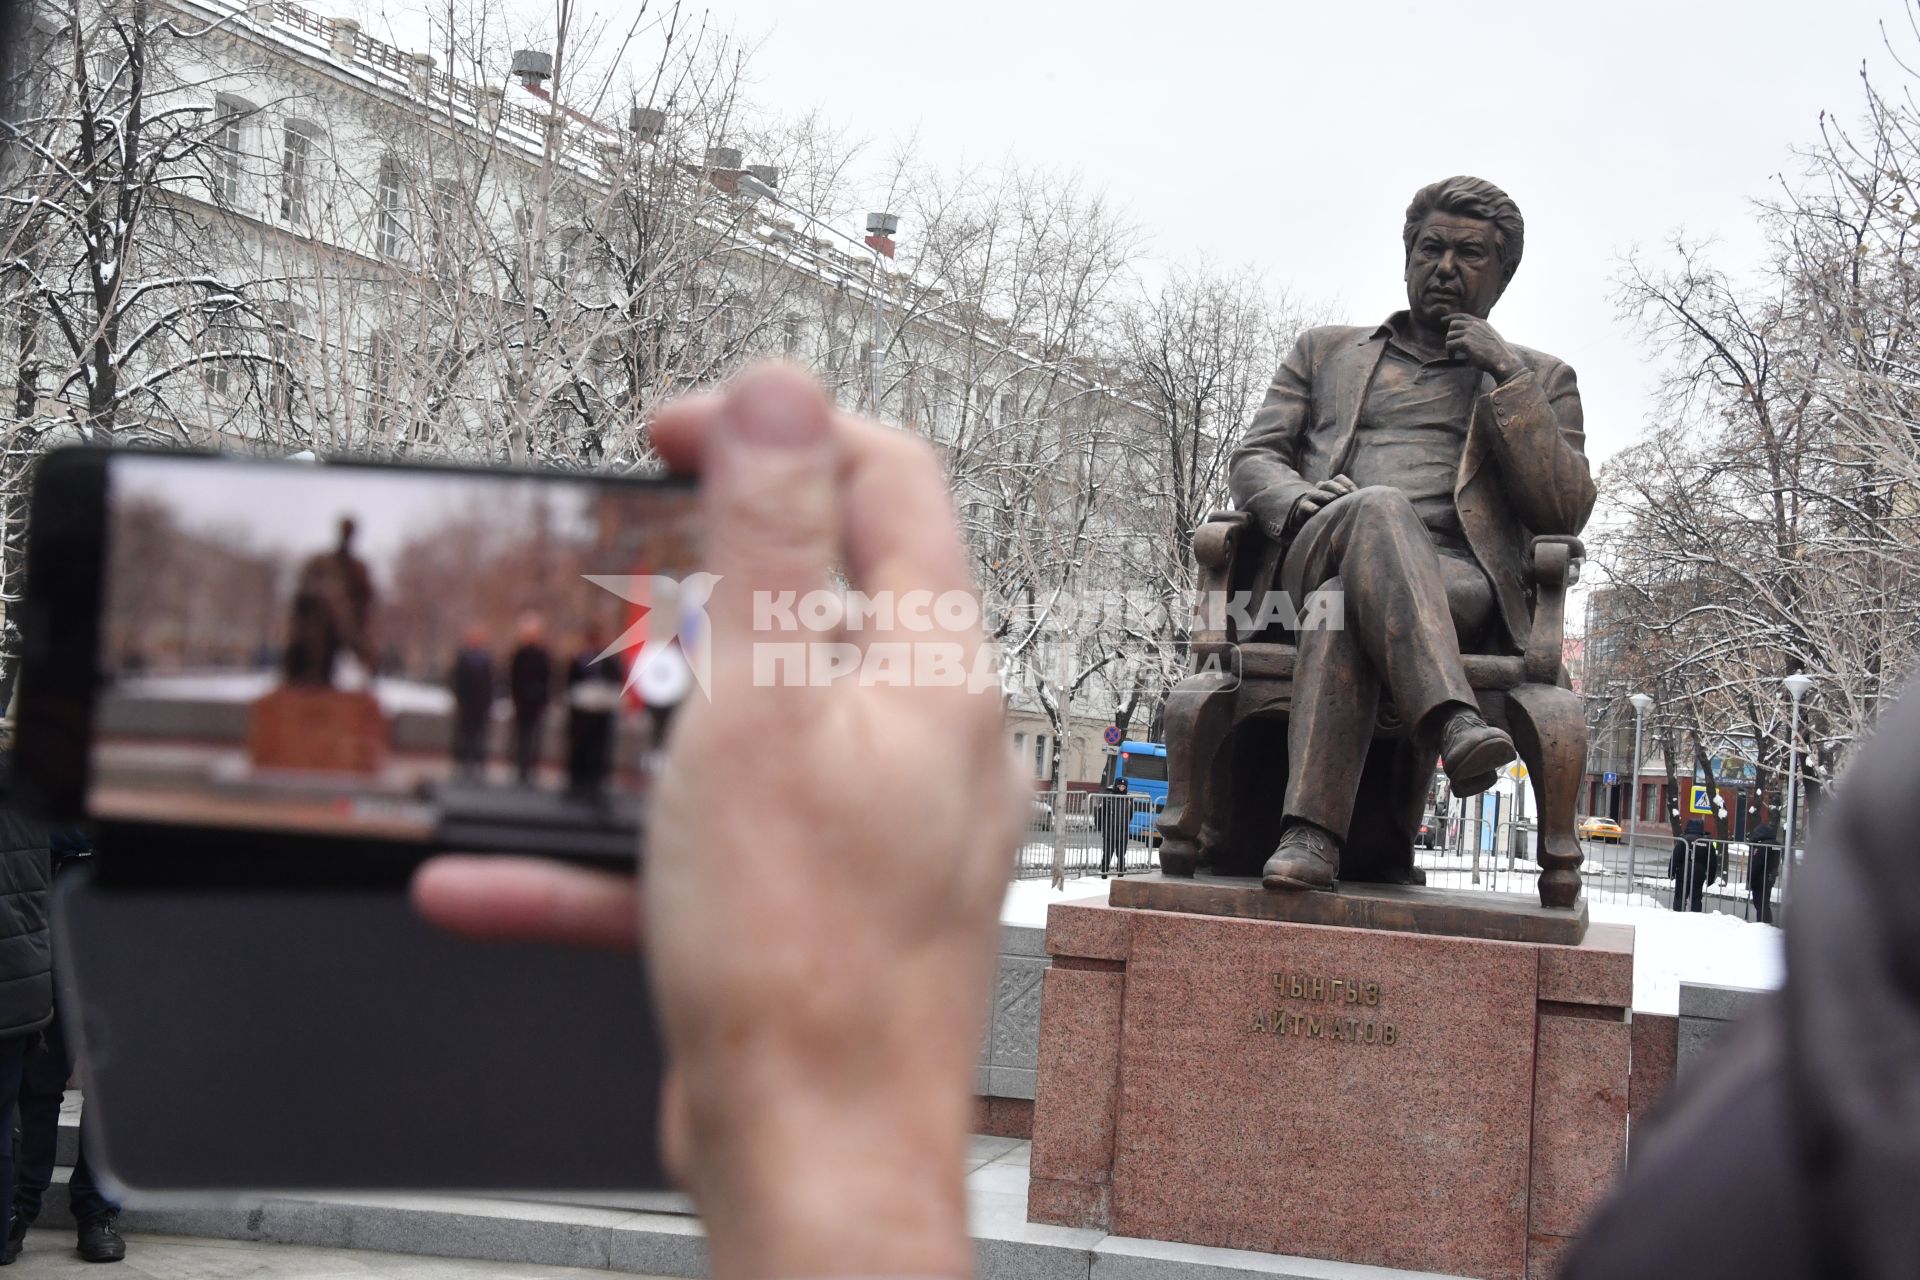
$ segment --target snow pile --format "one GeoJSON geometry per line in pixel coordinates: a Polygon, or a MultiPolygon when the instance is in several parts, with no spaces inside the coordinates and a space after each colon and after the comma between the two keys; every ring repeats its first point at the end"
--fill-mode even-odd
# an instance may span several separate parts
{"type": "MultiPolygon", "coordinates": [[[[1773,989],[1784,979],[1783,935],[1778,929],[1719,913],[1677,913],[1644,899],[1648,906],[1594,901],[1589,908],[1593,922],[1627,924],[1636,928],[1633,1008],[1652,1013],[1677,1014],[1680,981],[1756,989],[1773,989]]],[[[1069,879],[1064,890],[1055,891],[1047,879],[1016,880],[1009,884],[1000,915],[1002,925],[1044,927],[1048,905],[1057,902],[1098,903],[1106,901],[1109,882],[1093,876],[1069,879]]]]}
{"type": "Polygon", "coordinates": [[[1681,981],[1753,989],[1776,989],[1784,980],[1783,934],[1776,928],[1713,912],[1680,913],[1658,906],[1632,906],[1594,901],[1589,908],[1592,921],[1633,925],[1636,935],[1633,1008],[1651,1013],[1676,1014],[1681,981]]]}
{"type": "Polygon", "coordinates": [[[1045,927],[1047,906],[1055,902],[1102,903],[1106,901],[1109,881],[1096,877],[1069,878],[1064,890],[1054,891],[1048,878],[1014,880],[1009,884],[999,919],[1003,925],[1045,927]]]}

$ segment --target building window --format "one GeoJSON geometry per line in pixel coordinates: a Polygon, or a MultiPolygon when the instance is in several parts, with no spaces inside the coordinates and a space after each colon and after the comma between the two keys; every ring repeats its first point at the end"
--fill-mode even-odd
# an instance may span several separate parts
{"type": "Polygon", "coordinates": [[[796,357],[800,347],[801,319],[800,315],[788,313],[782,321],[782,352],[788,357],[796,357]]]}
{"type": "Polygon", "coordinates": [[[394,400],[398,371],[398,344],[393,336],[385,332],[375,332],[370,337],[368,351],[368,378],[365,409],[370,431],[382,432],[386,429],[394,400]]]}
{"type": "Polygon", "coordinates": [[[296,382],[293,364],[295,356],[294,310],[291,306],[279,303],[270,310],[267,331],[268,380],[267,387],[267,405],[273,417],[283,422],[291,419],[296,393],[296,382]]]}
{"type": "Polygon", "coordinates": [[[1036,734],[1034,740],[1034,777],[1043,779],[1049,776],[1048,759],[1049,736],[1045,734],[1036,734]]]}
{"type": "Polygon", "coordinates": [[[254,109],[243,100],[227,95],[219,95],[216,99],[216,124],[213,184],[215,200],[228,208],[240,205],[243,188],[242,170],[245,141],[245,117],[254,109]]]}
{"type": "Polygon", "coordinates": [[[405,251],[407,239],[406,224],[406,182],[404,169],[397,157],[385,156],[380,160],[376,190],[376,250],[379,256],[392,260],[399,260],[405,251]]]}
{"type": "Polygon", "coordinates": [[[222,396],[233,395],[237,388],[239,373],[248,344],[235,307],[229,306],[216,311],[209,319],[202,338],[202,353],[204,358],[200,366],[204,383],[210,391],[222,396]]]}
{"type": "Polygon", "coordinates": [[[432,186],[431,228],[434,269],[438,274],[447,275],[456,270],[465,251],[464,218],[468,202],[463,188],[456,179],[437,179],[432,186]]]}
{"type": "Polygon", "coordinates": [[[283,129],[279,189],[279,215],[282,221],[303,226],[308,221],[315,162],[315,136],[312,126],[300,121],[290,119],[285,122],[283,129]]]}
{"type": "Polygon", "coordinates": [[[1019,415],[1017,398],[1014,394],[1008,393],[1000,396],[998,402],[998,425],[1003,428],[1012,425],[1019,415]]]}
{"type": "Polygon", "coordinates": [[[936,369],[933,375],[931,400],[929,405],[928,420],[933,438],[944,443],[954,438],[952,429],[954,381],[952,374],[944,369],[936,369]]]}

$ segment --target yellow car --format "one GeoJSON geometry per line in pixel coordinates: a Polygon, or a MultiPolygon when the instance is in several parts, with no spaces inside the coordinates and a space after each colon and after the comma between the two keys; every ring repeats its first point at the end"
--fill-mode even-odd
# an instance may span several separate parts
{"type": "Polygon", "coordinates": [[[1577,837],[1583,840],[1593,840],[1618,844],[1622,837],[1622,829],[1618,823],[1608,818],[1599,816],[1590,816],[1580,820],[1577,829],[1577,837]]]}

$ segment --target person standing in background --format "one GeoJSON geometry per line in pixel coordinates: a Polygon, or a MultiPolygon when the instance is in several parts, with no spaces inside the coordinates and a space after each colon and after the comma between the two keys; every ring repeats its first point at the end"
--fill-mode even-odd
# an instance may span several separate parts
{"type": "MultiPolygon", "coordinates": [[[[66,1086],[75,1069],[75,1045],[55,1004],[54,1015],[27,1059],[18,1092],[19,1156],[12,1199],[12,1221],[7,1242],[8,1251],[17,1253],[41,1211],[56,1161],[60,1114],[66,1086]]],[[[69,1208],[77,1226],[76,1248],[87,1262],[112,1262],[124,1259],[127,1245],[116,1229],[119,1206],[103,1195],[89,1168],[86,1137],[87,1116],[82,1112],[79,1151],[67,1184],[69,1208]]],[[[92,846],[81,832],[69,829],[50,833],[49,848],[56,877],[90,856],[92,846]]]]}
{"type": "Polygon", "coordinates": [[[1747,887],[1755,909],[1754,919],[1759,923],[1774,924],[1772,894],[1773,886],[1781,865],[1780,852],[1773,823],[1770,817],[1765,819],[1755,828],[1750,837],[1747,887]]]}
{"type": "Polygon", "coordinates": [[[449,679],[455,705],[452,752],[458,776],[476,780],[483,776],[487,757],[488,736],[495,693],[494,669],[488,634],[484,626],[477,623],[469,627],[455,659],[449,679]]]}
{"type": "Polygon", "coordinates": [[[599,796],[612,769],[617,711],[623,694],[621,669],[611,656],[603,659],[604,636],[598,627],[590,623],[584,630],[581,647],[569,664],[566,676],[567,692],[568,790],[587,799],[599,796]]]}
{"type": "Polygon", "coordinates": [[[1131,813],[1126,779],[1115,777],[1105,794],[1095,797],[1098,806],[1096,820],[1102,844],[1101,873],[1102,879],[1108,876],[1110,862],[1117,860],[1119,874],[1124,876],[1126,854],[1131,813]]]}
{"type": "Polygon", "coordinates": [[[22,816],[14,806],[11,793],[11,741],[0,752],[0,1195],[9,1212],[8,1232],[0,1243],[0,1265],[12,1263],[22,1248],[11,1219],[15,1180],[13,1131],[22,1079],[28,1056],[54,1014],[48,902],[52,876],[52,860],[46,828],[22,816]]]}
{"type": "Polygon", "coordinates": [[[519,643],[509,660],[509,691],[514,717],[514,757],[518,779],[524,785],[531,784],[539,761],[542,729],[553,690],[553,660],[544,643],[544,622],[538,614],[530,612],[522,616],[519,626],[519,643]]]}

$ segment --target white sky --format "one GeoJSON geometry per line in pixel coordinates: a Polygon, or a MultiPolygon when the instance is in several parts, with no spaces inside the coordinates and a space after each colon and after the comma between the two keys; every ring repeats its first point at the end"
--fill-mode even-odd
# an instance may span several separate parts
{"type": "MultiPolygon", "coordinates": [[[[1511,340],[1561,356],[1581,374],[1592,454],[1602,458],[1637,436],[1653,410],[1653,367],[1611,300],[1619,256],[1638,243],[1653,253],[1674,230],[1720,239],[1729,267],[1761,265],[1750,204],[1797,167],[1791,149],[1814,142],[1823,108],[1850,125],[1860,115],[1863,59],[1884,90],[1898,83],[1878,25],[1888,22],[1903,53],[1920,54],[1899,0],[1627,0],[1578,6],[1523,0],[1444,6],[1407,0],[1205,0],[1176,4],[1121,0],[979,0],[863,6],[836,0],[712,0],[707,20],[753,47],[747,94],[757,105],[788,116],[816,108],[855,137],[869,139],[874,165],[910,137],[921,160],[949,172],[1009,160],[1074,170],[1126,209],[1149,234],[1148,279],[1167,263],[1200,260],[1249,269],[1352,322],[1374,322],[1402,304],[1400,222],[1411,192],[1428,181],[1464,171],[1496,181],[1517,199],[1529,223],[1525,265],[1492,319],[1511,340]]],[[[439,0],[340,0],[386,39],[417,45],[439,0]]],[[[504,0],[515,32],[552,24],[552,0],[504,0]]],[[[620,0],[577,0],[602,29],[625,27],[633,8],[620,0]]],[[[649,0],[657,16],[674,0],[649,0]]]]}
{"type": "Polygon", "coordinates": [[[917,131],[917,152],[945,168],[1005,159],[1075,168],[1134,213],[1158,258],[1249,265],[1273,284],[1334,305],[1341,320],[1372,323],[1404,303],[1399,232],[1408,197],[1423,183],[1462,171],[1502,184],[1520,204],[1529,226],[1524,265],[1492,320],[1509,339],[1562,356],[1580,373],[1593,453],[1601,457],[1631,440],[1652,411],[1652,368],[1610,300],[1618,256],[1638,242],[1653,251],[1674,228],[1723,240],[1731,263],[1758,263],[1748,204],[1794,163],[1789,149],[1815,141],[1822,108],[1850,123],[1860,114],[1859,64],[1867,59],[1883,89],[1894,82],[1878,21],[1914,46],[1897,0],[1625,1],[1597,6],[1510,2],[1447,6],[1398,0],[1180,4],[1079,0],[979,0],[866,7],[798,0],[715,0],[712,15],[758,41],[750,97],[776,110],[815,107],[884,150],[917,131]]]}
{"type": "Polygon", "coordinates": [[[248,552],[278,553],[292,563],[337,546],[338,519],[350,515],[356,523],[354,548],[380,582],[390,579],[392,557],[408,542],[453,517],[510,510],[540,494],[552,503],[557,522],[573,517],[584,520],[590,485],[544,484],[517,476],[469,475],[450,482],[447,477],[390,469],[346,468],[226,459],[207,464],[169,456],[119,455],[113,459],[110,501],[137,495],[172,505],[185,528],[242,543],[248,552]]]}

